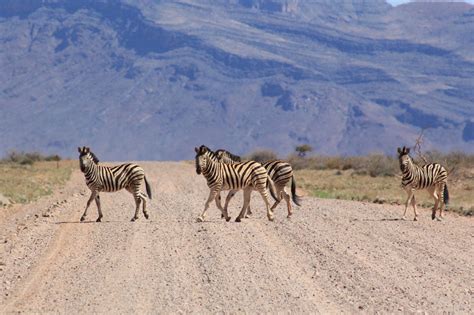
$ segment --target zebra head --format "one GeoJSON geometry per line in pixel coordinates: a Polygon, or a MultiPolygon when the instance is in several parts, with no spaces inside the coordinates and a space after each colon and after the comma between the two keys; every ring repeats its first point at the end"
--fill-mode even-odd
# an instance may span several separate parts
{"type": "Polygon", "coordinates": [[[406,148],[405,146],[402,148],[397,148],[398,154],[400,169],[403,172],[408,169],[408,167],[411,162],[411,157],[409,156],[410,148],[406,148]]]}
{"type": "Polygon", "coordinates": [[[214,152],[216,156],[218,161],[224,163],[228,164],[232,164],[236,162],[241,162],[241,160],[240,156],[235,155],[226,150],[220,149],[214,152]]]}
{"type": "Polygon", "coordinates": [[[209,148],[202,144],[199,148],[195,147],[196,156],[195,158],[196,172],[199,176],[202,172],[202,170],[205,170],[207,166],[208,162],[210,158],[210,153],[212,152],[209,148]]]}
{"type": "Polygon", "coordinates": [[[79,156],[80,168],[83,173],[85,173],[87,169],[88,169],[94,164],[98,164],[99,162],[98,158],[97,158],[93,152],[91,152],[89,147],[82,146],[84,147],[78,147],[79,156]]]}

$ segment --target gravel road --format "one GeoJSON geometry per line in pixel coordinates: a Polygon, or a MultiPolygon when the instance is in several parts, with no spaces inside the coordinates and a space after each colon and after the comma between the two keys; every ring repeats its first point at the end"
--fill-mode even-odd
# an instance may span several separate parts
{"type": "MultiPolygon", "coordinates": [[[[89,194],[82,174],[77,170],[65,187],[51,196],[32,204],[5,209],[0,214],[0,313],[150,313],[190,312],[199,313],[268,313],[281,312],[307,313],[442,312],[473,313],[474,279],[474,219],[448,213],[444,222],[431,221],[429,209],[422,210],[418,222],[399,220],[403,211],[402,206],[381,205],[306,197],[291,219],[287,219],[284,202],[275,210],[275,222],[268,222],[261,198],[254,193],[252,199],[254,215],[240,223],[221,221],[219,211],[213,204],[204,223],[194,222],[203,208],[208,192],[204,178],[196,174],[190,162],[141,162],[151,183],[154,199],[149,202],[150,221],[142,217],[136,222],[130,222],[134,209],[133,197],[125,191],[101,195],[104,217],[102,223],[95,223],[97,212],[93,204],[85,223],[78,223],[89,194]]],[[[240,192],[231,203],[230,213],[234,219],[240,210],[242,200],[240,192]]]]}

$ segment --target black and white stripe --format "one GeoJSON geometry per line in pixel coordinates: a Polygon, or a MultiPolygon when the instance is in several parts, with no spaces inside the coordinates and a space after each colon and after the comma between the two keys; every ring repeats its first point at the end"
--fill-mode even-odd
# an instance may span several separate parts
{"type": "Polygon", "coordinates": [[[138,219],[138,215],[140,203],[143,202],[143,213],[146,219],[149,217],[146,208],[146,195],[151,199],[151,189],[149,184],[146,179],[144,171],[139,165],[131,163],[123,164],[116,166],[110,167],[98,165],[99,161],[89,147],[78,147],[79,157],[81,171],[84,173],[87,186],[91,191],[91,195],[89,199],[85,210],[81,218],[81,222],[85,219],[90,203],[95,200],[98,210],[99,216],[96,221],[100,223],[102,216],[99,194],[101,192],[113,192],[125,189],[133,195],[136,205],[135,214],[131,221],[138,219]],[[141,192],[141,186],[143,181],[145,182],[147,195],[141,192]]]}
{"type": "Polygon", "coordinates": [[[415,216],[414,220],[417,220],[417,216],[416,203],[414,193],[417,190],[421,190],[426,189],[434,199],[435,203],[432,212],[432,219],[436,219],[436,211],[438,207],[440,208],[439,219],[442,218],[444,207],[449,201],[449,194],[447,186],[447,178],[448,174],[445,168],[441,165],[437,163],[432,163],[420,166],[415,163],[409,155],[410,149],[405,147],[398,149],[400,168],[402,172],[402,186],[408,195],[405,206],[403,218],[405,218],[409,202],[411,202],[414,210],[415,216]]]}
{"type": "MultiPolygon", "coordinates": [[[[296,205],[301,206],[301,197],[296,194],[296,183],[292,167],[288,162],[280,160],[273,160],[262,163],[262,165],[267,171],[273,182],[275,187],[276,197],[277,200],[271,208],[273,210],[280,203],[283,198],[286,200],[288,213],[289,218],[292,214],[292,208],[289,194],[284,190],[291,179],[291,188],[292,200],[296,205]]],[[[226,150],[221,149],[216,151],[217,158],[221,163],[231,164],[242,159],[238,156],[233,154],[226,150]]],[[[236,191],[230,191],[226,199],[225,208],[226,208],[231,198],[235,195],[236,191]]],[[[246,213],[251,214],[250,204],[246,213]]]]}
{"type": "Polygon", "coordinates": [[[264,167],[259,163],[254,161],[250,161],[231,164],[226,164],[218,162],[214,153],[204,145],[199,148],[195,148],[196,155],[195,160],[197,174],[203,174],[207,181],[207,184],[210,189],[209,196],[205,204],[205,207],[202,213],[198,218],[199,223],[203,221],[210,204],[215,199],[218,207],[222,212],[227,221],[231,220],[226,209],[221,206],[218,196],[222,190],[227,190],[236,191],[242,189],[244,190],[244,204],[240,213],[236,220],[239,223],[244,215],[250,200],[250,195],[253,190],[257,190],[261,195],[266,205],[267,211],[267,216],[270,221],[274,219],[269,200],[267,188],[269,185],[273,196],[273,184],[264,167]]]}

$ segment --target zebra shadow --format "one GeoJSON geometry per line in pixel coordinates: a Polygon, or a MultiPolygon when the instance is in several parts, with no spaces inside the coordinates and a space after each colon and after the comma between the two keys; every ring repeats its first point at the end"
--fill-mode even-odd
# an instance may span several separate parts
{"type": "Polygon", "coordinates": [[[367,222],[402,222],[407,222],[411,221],[407,219],[405,220],[401,219],[403,218],[382,218],[380,219],[354,219],[349,221],[352,222],[358,221],[367,222]]]}
{"type": "Polygon", "coordinates": [[[132,223],[132,222],[128,221],[108,220],[104,220],[100,222],[96,222],[95,220],[86,220],[82,221],[61,221],[55,222],[53,223],[57,225],[70,224],[112,224],[128,222],[132,223]]]}

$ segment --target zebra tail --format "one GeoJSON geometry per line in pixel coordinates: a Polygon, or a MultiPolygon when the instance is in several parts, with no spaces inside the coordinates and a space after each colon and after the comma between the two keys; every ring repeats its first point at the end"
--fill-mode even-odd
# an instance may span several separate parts
{"type": "Polygon", "coordinates": [[[449,202],[449,193],[448,188],[446,183],[444,187],[443,196],[444,203],[446,206],[449,202]]]}
{"type": "Polygon", "coordinates": [[[270,176],[267,173],[267,190],[269,187],[270,193],[272,197],[275,201],[278,201],[275,190],[274,183],[270,176]]]}
{"type": "Polygon", "coordinates": [[[152,199],[152,195],[151,188],[146,178],[146,177],[145,175],[144,179],[146,187],[147,194],[149,199],[152,199]]]}
{"type": "Polygon", "coordinates": [[[293,201],[296,205],[301,206],[301,197],[297,195],[296,194],[296,182],[294,176],[294,175],[292,176],[291,187],[292,199],[293,201]]]}

